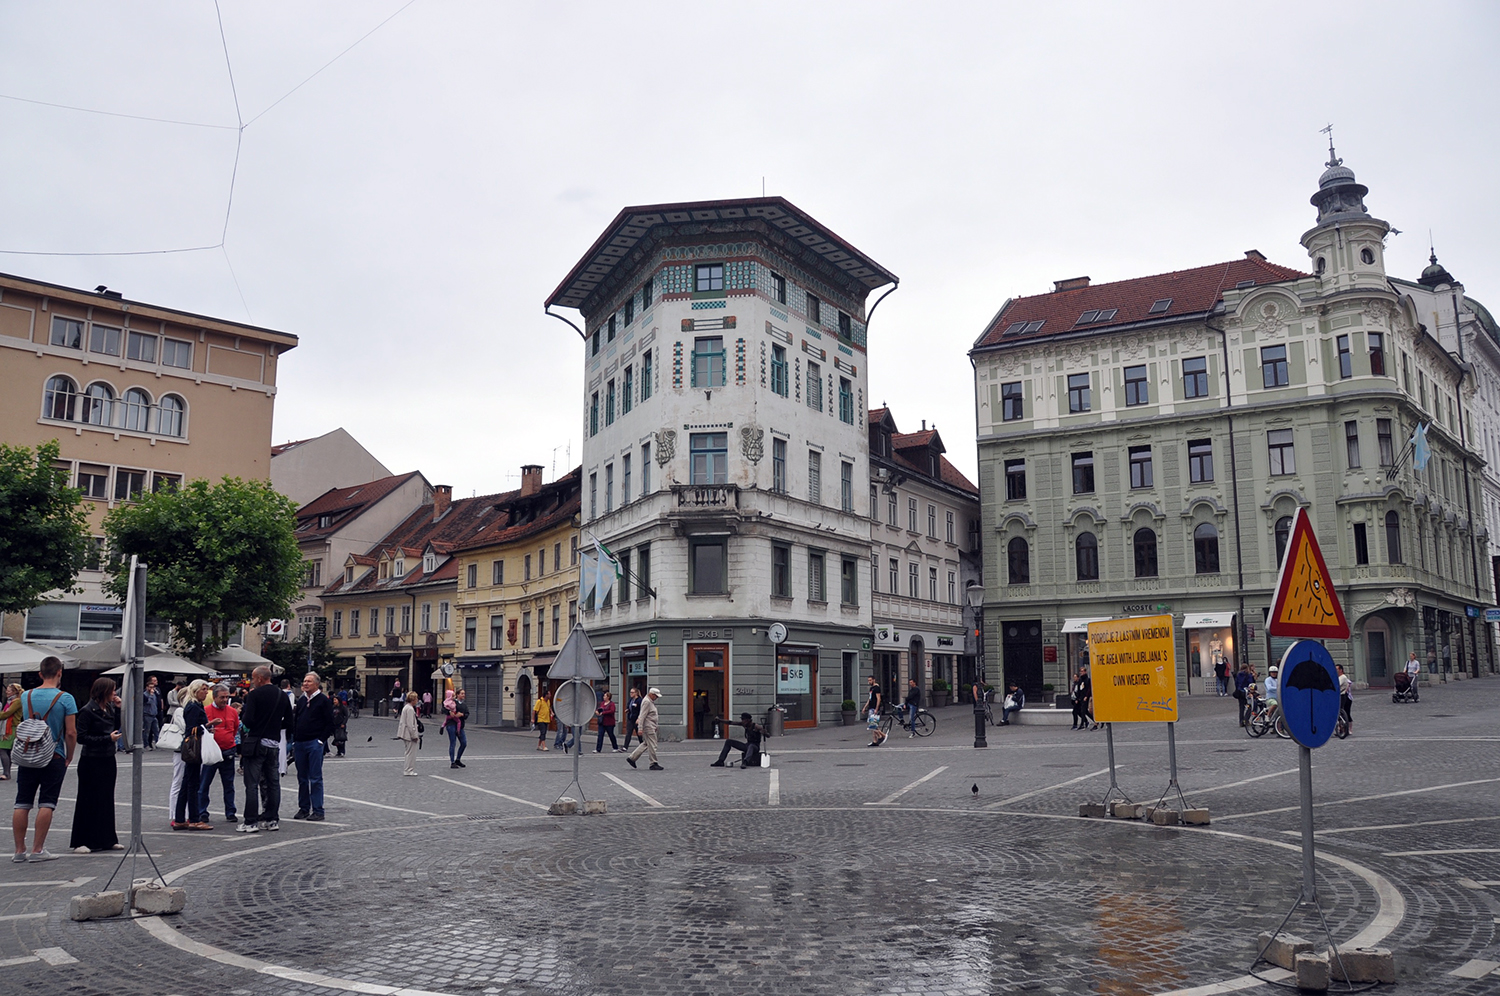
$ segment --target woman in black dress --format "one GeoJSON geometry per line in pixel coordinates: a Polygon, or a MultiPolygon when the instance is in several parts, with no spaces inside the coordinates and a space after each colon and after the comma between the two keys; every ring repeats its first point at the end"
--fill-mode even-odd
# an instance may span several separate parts
{"type": "Polygon", "coordinates": [[[114,791],[116,778],[116,743],[121,737],[119,729],[120,711],[114,704],[116,686],[112,679],[102,676],[92,684],[89,702],[79,712],[77,718],[77,738],[81,751],[78,767],[77,801],[69,846],[79,853],[121,848],[115,829],[114,791]]]}

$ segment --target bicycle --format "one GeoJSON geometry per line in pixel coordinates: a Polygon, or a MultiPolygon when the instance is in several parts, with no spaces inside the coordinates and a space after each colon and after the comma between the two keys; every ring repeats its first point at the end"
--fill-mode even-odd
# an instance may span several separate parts
{"type": "Polygon", "coordinates": [[[1264,698],[1256,696],[1251,700],[1250,713],[1246,726],[1247,735],[1253,738],[1259,738],[1274,729],[1278,737],[1289,739],[1290,733],[1286,726],[1283,715],[1264,698]]]}
{"type": "Polygon", "coordinates": [[[908,723],[898,719],[897,710],[892,709],[885,713],[881,725],[882,740],[888,739],[894,727],[898,725],[914,736],[923,737],[929,736],[936,730],[936,720],[924,709],[919,709],[914,723],[908,723]]]}
{"type": "Polygon", "coordinates": [[[1334,730],[1334,736],[1339,739],[1347,739],[1351,732],[1349,721],[1347,714],[1341,708],[1334,730]]]}

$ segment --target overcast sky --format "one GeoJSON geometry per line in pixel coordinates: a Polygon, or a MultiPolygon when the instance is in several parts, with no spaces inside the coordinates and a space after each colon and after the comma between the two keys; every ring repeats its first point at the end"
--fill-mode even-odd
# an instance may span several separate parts
{"type": "Polygon", "coordinates": [[[91,254],[219,245],[207,251],[127,256],[0,255],[0,270],[84,288],[106,284],[133,299],[270,327],[301,338],[280,365],[275,443],[345,427],[396,473],[414,469],[464,495],[517,487],[522,462],[561,473],[580,460],[582,345],[573,330],[542,313],[545,298],[623,205],[760,195],[782,194],[902,278],[870,325],[871,401],[889,403],[903,431],[936,421],[955,464],[972,476],[976,465],[970,344],[1008,297],[1049,291],[1054,279],[1089,274],[1096,283],[1222,261],[1255,247],[1279,264],[1307,268],[1298,238],[1316,219],[1309,200],[1328,153],[1320,128],[1332,121],[1339,154],[1369,188],[1368,209],[1401,230],[1386,254],[1390,273],[1415,279],[1426,261],[1430,228],[1441,260],[1476,299],[1500,307],[1500,58],[1500,4],[1308,4],[467,3],[439,0],[322,3],[222,0],[223,40],[213,2],[7,3],[0,16],[0,250],[91,254]],[[222,127],[207,128],[66,110],[25,100],[222,127]],[[292,94],[294,88],[396,11],[397,15],[292,94]],[[226,204],[238,140],[242,141],[226,230],[226,204]]]}

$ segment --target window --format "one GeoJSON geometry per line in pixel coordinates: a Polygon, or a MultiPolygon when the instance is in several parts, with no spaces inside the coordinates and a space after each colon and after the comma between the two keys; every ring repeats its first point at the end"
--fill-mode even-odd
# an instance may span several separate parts
{"type": "Polygon", "coordinates": [[[810,450],[808,454],[808,500],[814,503],[821,503],[821,453],[815,450],[810,450]]]}
{"type": "Polygon", "coordinates": [[[1365,523],[1356,523],[1353,527],[1355,561],[1356,565],[1367,565],[1369,561],[1368,541],[1365,523]]]}
{"type": "Polygon", "coordinates": [[[849,315],[839,310],[837,318],[839,337],[846,340],[852,340],[852,322],[849,315]]]}
{"type": "Polygon", "coordinates": [[[552,632],[551,644],[555,646],[559,644],[560,640],[560,621],[561,605],[553,605],[551,614],[552,622],[551,628],[552,632]]]}
{"type": "Polygon", "coordinates": [[[1284,558],[1290,535],[1292,520],[1291,516],[1283,516],[1276,521],[1274,530],[1277,563],[1279,567],[1284,558]]]}
{"type": "Polygon", "coordinates": [[[653,279],[647,278],[644,282],[641,288],[641,307],[643,311],[651,304],[653,289],[653,279]]]}
{"type": "Polygon", "coordinates": [[[786,465],[787,445],[785,440],[773,437],[772,446],[772,491],[779,493],[787,493],[787,469],[786,465]]]}
{"type": "Polygon", "coordinates": [[[1084,373],[1082,374],[1072,374],[1068,376],[1068,387],[1069,411],[1075,413],[1091,411],[1090,388],[1090,374],[1084,373]]]}
{"type": "Polygon", "coordinates": [[[652,396],[652,351],[648,351],[643,354],[641,369],[640,400],[644,402],[652,396]]]}
{"type": "Polygon", "coordinates": [[[616,383],[614,379],[611,379],[607,382],[604,414],[605,426],[613,424],[615,418],[616,400],[616,383]]]}
{"type": "Polygon", "coordinates": [[[626,367],[623,373],[621,408],[622,414],[631,412],[633,405],[634,377],[634,365],[626,367]]]}
{"type": "Polygon", "coordinates": [[[83,321],[54,316],[52,320],[50,338],[50,345],[74,349],[81,349],[83,341],[83,321]]]}
{"type": "Polygon", "coordinates": [[[44,394],[43,418],[73,421],[76,414],[77,388],[72,380],[63,376],[54,376],[47,381],[44,394]]]}
{"type": "Polygon", "coordinates": [[[502,585],[504,582],[504,563],[503,559],[498,559],[492,562],[492,585],[502,585]]]}
{"type": "Polygon", "coordinates": [[[1295,474],[1295,461],[1292,429],[1267,431],[1267,441],[1271,476],[1279,476],[1295,474]]]}
{"type": "Polygon", "coordinates": [[[825,555],[822,551],[810,550],[808,556],[808,602],[826,602],[825,577],[825,555]]]}
{"type": "Polygon", "coordinates": [[[589,432],[590,436],[596,435],[599,430],[599,413],[600,415],[599,393],[595,390],[591,395],[589,415],[589,432]]]}
{"type": "Polygon", "coordinates": [[[1135,578],[1156,577],[1158,573],[1157,550],[1157,539],[1154,530],[1146,528],[1136,530],[1133,538],[1135,571],[1135,578]]]}
{"type": "Polygon", "coordinates": [[[591,473],[589,476],[589,519],[597,518],[597,473],[591,473]]]}
{"type": "MultiPolygon", "coordinates": [[[[690,483],[697,485],[727,483],[727,433],[692,433],[690,437],[690,483]]],[[[612,467],[606,470],[612,473],[612,467]]]]}
{"type": "Polygon", "coordinates": [[[879,487],[871,483],[869,491],[869,518],[874,521],[878,520],[879,506],[879,487]]]}
{"type": "Polygon", "coordinates": [[[409,603],[401,606],[401,624],[400,633],[406,634],[411,632],[412,618],[412,607],[409,603]]]}
{"type": "Polygon", "coordinates": [[[628,504],[631,499],[631,485],[632,457],[629,453],[622,455],[622,472],[621,505],[628,504]]]}
{"type": "Polygon", "coordinates": [[[807,365],[807,406],[818,411],[823,411],[822,392],[822,385],[820,365],[810,361],[807,365]]]}
{"type": "Polygon", "coordinates": [[[929,592],[929,600],[936,602],[938,599],[938,569],[935,567],[929,567],[929,584],[928,588],[929,592]]]}
{"type": "Polygon", "coordinates": [[[1410,359],[1409,355],[1403,352],[1401,355],[1402,377],[1404,390],[1409,394],[1411,393],[1411,374],[1410,359]]]}
{"type": "Polygon", "coordinates": [[[1008,583],[1012,585],[1022,585],[1030,583],[1029,569],[1029,545],[1023,537],[1014,537],[1009,541],[1007,549],[1008,571],[1008,583]]]}
{"type": "Polygon", "coordinates": [[[953,511],[949,510],[945,512],[946,520],[946,542],[950,544],[955,544],[955,517],[953,511]]]}
{"type": "Polygon", "coordinates": [[[1367,336],[1369,351],[1371,374],[1377,376],[1384,376],[1386,372],[1385,355],[1383,346],[1384,336],[1381,332],[1368,332],[1367,336]]]}
{"type": "Polygon", "coordinates": [[[1350,348],[1350,337],[1346,334],[1336,337],[1336,344],[1339,373],[1340,377],[1346,379],[1352,377],[1352,356],[1350,348]]]}
{"type": "Polygon", "coordinates": [[[1261,348],[1261,361],[1263,380],[1263,387],[1269,388],[1289,385],[1289,371],[1287,359],[1287,348],[1283,346],[1274,346],[1261,348]]]}
{"type": "Polygon", "coordinates": [[[1184,397],[1188,399],[1208,396],[1208,379],[1206,357],[1184,358],[1182,365],[1184,397]]]}
{"type": "Polygon", "coordinates": [[[114,392],[108,384],[97,382],[87,388],[84,399],[84,421],[90,424],[105,426],[112,426],[114,413],[114,392]]]}
{"type": "Polygon", "coordinates": [[[1131,488],[1152,488],[1154,479],[1151,446],[1131,446],[1128,451],[1131,488]]]}
{"type": "Polygon", "coordinates": [[[1425,375],[1420,369],[1418,372],[1419,402],[1421,408],[1427,409],[1427,392],[1425,375]]]}
{"type": "Polygon", "coordinates": [[[847,606],[856,606],[859,602],[857,587],[857,560],[852,557],[845,556],[841,558],[840,586],[841,604],[847,606]]]}
{"type": "Polygon", "coordinates": [[[841,475],[840,484],[841,506],[842,512],[853,513],[853,465],[848,462],[841,462],[841,475]]]}
{"type": "Polygon", "coordinates": [[[1026,496],[1026,472],[1024,459],[1013,459],[1004,461],[1005,485],[1006,498],[1011,501],[1024,500],[1026,496]]]}
{"type": "Polygon", "coordinates": [[[643,443],[641,447],[641,488],[640,493],[643,497],[651,492],[650,474],[651,470],[651,443],[643,443]]]}
{"type": "Polygon", "coordinates": [[[1084,532],[1079,534],[1075,541],[1075,560],[1077,581],[1099,581],[1098,543],[1095,535],[1090,532],[1084,532]]]}
{"type": "Polygon", "coordinates": [[[650,589],[651,573],[650,544],[642,544],[636,548],[636,590],[639,597],[643,598],[651,594],[650,589]]]}
{"type": "Polygon", "coordinates": [[[1074,494],[1090,494],[1095,491],[1094,460],[1091,452],[1072,453],[1072,490],[1074,494]]]}
{"type": "Polygon", "coordinates": [[[1144,364],[1124,368],[1124,383],[1127,406],[1145,405],[1149,403],[1149,387],[1147,379],[1147,368],[1144,364]]]}
{"type": "Polygon", "coordinates": [[[956,573],[953,571],[947,571],[947,600],[949,604],[957,604],[956,583],[956,573]]]}
{"type": "MultiPolygon", "coordinates": [[[[169,474],[158,472],[153,475],[152,484],[152,491],[155,493],[170,489],[180,489],[182,480],[181,475],[169,474]]],[[[352,573],[350,578],[352,582],[352,573]]]]}
{"type": "Polygon", "coordinates": [[[891,558],[888,562],[888,589],[891,594],[898,594],[899,572],[899,564],[897,559],[891,558]]]}
{"type": "Polygon", "coordinates": [[[626,299],[624,306],[624,312],[623,321],[625,326],[629,326],[634,321],[635,309],[635,299],[633,294],[631,297],[626,299]]]}
{"type": "Polygon", "coordinates": [[[472,589],[477,588],[477,564],[472,563],[467,566],[467,588],[472,589]]]}
{"type": "Polygon", "coordinates": [[[1207,439],[1188,440],[1188,458],[1191,483],[1207,483],[1214,481],[1214,472],[1211,440],[1207,439]]]}
{"type": "Polygon", "coordinates": [[[917,500],[913,497],[908,497],[908,530],[914,534],[918,531],[917,508],[917,500]]]}
{"type": "Polygon", "coordinates": [[[1400,531],[1400,518],[1398,513],[1393,510],[1386,513],[1385,524],[1388,558],[1388,562],[1392,564],[1403,564],[1400,531]]]}
{"type": "Polygon", "coordinates": [[[89,347],[90,352],[119,357],[121,354],[121,343],[122,333],[121,329],[95,324],[91,324],[90,328],[89,347]]]}
{"type": "Polygon", "coordinates": [[[530,648],[531,644],[531,628],[532,614],[529,610],[522,613],[522,625],[521,629],[522,643],[522,648],[530,648]]]}
{"type": "MultiPolygon", "coordinates": [[[[615,589],[617,602],[622,605],[628,600],[630,583],[632,576],[630,568],[631,554],[629,550],[620,551],[618,556],[619,566],[618,580],[615,589]]],[[[538,644],[542,642],[541,628],[543,623],[539,612],[538,621],[539,632],[538,637],[538,644]]]]}
{"type": "Polygon", "coordinates": [[[568,610],[568,623],[570,632],[576,627],[578,614],[578,604],[577,600],[570,600],[568,610]]]}
{"type": "Polygon", "coordinates": [[[774,393],[783,397],[789,397],[789,371],[785,346],[772,346],[771,369],[771,388],[774,393]]]}
{"type": "Polygon", "coordinates": [[[726,540],[722,538],[694,539],[690,541],[690,591],[694,594],[722,594],[726,592],[725,570],[726,566],[726,540]]]}
{"type": "Polygon", "coordinates": [[[532,555],[526,554],[523,560],[523,581],[530,581],[532,578],[532,555]]]}
{"type": "Polygon", "coordinates": [[[570,539],[570,566],[577,566],[578,562],[578,537],[573,535],[570,539]]]}
{"type": "Polygon", "coordinates": [[[1358,469],[1361,465],[1357,421],[1346,421],[1344,425],[1346,446],[1346,461],[1349,469],[1358,469]]]}
{"type": "Polygon", "coordinates": [[[183,369],[190,369],[192,365],[192,343],[185,341],[170,339],[164,339],[162,343],[162,365],[183,369]]]}
{"type": "Polygon", "coordinates": [[[784,544],[773,544],[772,573],[772,596],[788,598],[792,597],[790,573],[790,547],[784,544]]]}
{"type": "Polygon", "coordinates": [[[1200,523],[1194,530],[1193,536],[1194,542],[1195,570],[1196,574],[1216,574],[1220,571],[1218,530],[1210,523],[1200,523]]]}
{"type": "Polygon", "coordinates": [[[691,386],[697,388],[711,388],[723,386],[725,382],[725,355],[722,337],[699,337],[694,340],[694,349],[692,355],[692,371],[691,386]]]}
{"type": "Polygon", "coordinates": [[[817,326],[821,326],[821,301],[811,293],[806,296],[806,315],[808,322],[812,325],[817,326]]]}
{"type": "Polygon", "coordinates": [[[443,632],[448,631],[450,622],[450,603],[447,601],[439,601],[439,630],[443,632]]]}
{"type": "MultiPolygon", "coordinates": [[[[142,471],[128,470],[122,468],[116,470],[115,477],[114,500],[119,501],[133,501],[138,500],[145,487],[146,474],[142,471]]],[[[315,562],[320,567],[320,562],[315,562]]],[[[316,581],[310,583],[320,583],[316,581]]]]}
{"type": "Polygon", "coordinates": [[[787,286],[786,279],[782,276],[775,273],[771,273],[772,291],[773,298],[776,302],[785,305],[787,302],[787,286]]]}
{"type": "MultiPolygon", "coordinates": [[[[464,629],[464,651],[473,651],[476,649],[477,627],[477,618],[470,617],[465,620],[464,629]]],[[[375,635],[373,631],[373,622],[371,635],[375,635]]],[[[372,610],[372,619],[373,613],[379,610],[372,610]]],[[[492,625],[494,620],[492,616],[492,625]]]]}
{"type": "Polygon", "coordinates": [[[157,336],[130,331],[127,336],[127,358],[146,363],[154,363],[156,359],[157,347],[157,336]]]}
{"type": "Polygon", "coordinates": [[[349,616],[349,637],[360,637],[361,609],[351,609],[349,616]]]}
{"type": "Polygon", "coordinates": [[[108,468],[103,466],[80,464],[78,471],[76,488],[87,498],[106,499],[108,495],[108,468]]]}
{"type": "Polygon", "coordinates": [[[561,571],[562,567],[561,560],[561,550],[562,544],[558,542],[554,544],[553,556],[554,572],[561,571]]]}
{"type": "Polygon", "coordinates": [[[1394,462],[1394,454],[1392,432],[1392,423],[1390,419],[1376,419],[1379,462],[1381,467],[1390,467],[1394,462]]]}
{"type": "Polygon", "coordinates": [[[606,513],[612,512],[614,507],[614,466],[612,463],[605,466],[605,499],[606,513]]]}
{"type": "Polygon", "coordinates": [[[1155,300],[1147,313],[1153,315],[1166,313],[1173,302],[1172,298],[1155,300]]]}
{"type": "Polygon", "coordinates": [[[840,377],[838,388],[839,419],[849,425],[854,425],[854,402],[851,384],[849,379],[840,377]]]}
{"type": "Polygon", "coordinates": [[[385,631],[386,635],[393,635],[395,632],[395,606],[387,606],[385,616],[385,631]]]}
{"type": "Polygon", "coordinates": [[[420,617],[420,628],[423,633],[431,632],[431,603],[422,603],[420,617]]]}
{"type": "Polygon", "coordinates": [[[919,582],[918,571],[919,569],[917,563],[908,563],[908,589],[909,597],[914,598],[918,597],[919,582]]]}
{"type": "Polygon", "coordinates": [[[1022,382],[1010,382],[1001,385],[1002,409],[1002,417],[1004,421],[1020,420],[1024,417],[1023,408],[1022,382]]]}
{"type": "Polygon", "coordinates": [[[696,267],[695,291],[701,293],[720,292],[724,290],[724,267],[722,263],[701,264],[696,267]]]}
{"type": "Polygon", "coordinates": [[[893,527],[897,526],[898,514],[898,504],[899,500],[897,491],[893,487],[887,494],[887,524],[893,527]]]}

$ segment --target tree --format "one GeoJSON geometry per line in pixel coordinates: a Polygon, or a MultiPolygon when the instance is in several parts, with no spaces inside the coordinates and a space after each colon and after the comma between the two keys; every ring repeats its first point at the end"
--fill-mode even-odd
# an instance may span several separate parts
{"type": "Polygon", "coordinates": [[[61,452],[56,439],[32,449],[0,444],[0,612],[22,612],[40,603],[42,594],[55,589],[70,589],[78,572],[85,567],[93,548],[80,492],[67,484],[68,471],[55,466],[61,452]]]}
{"type": "Polygon", "coordinates": [[[215,487],[203,480],[141,496],[136,503],[115,508],[103,522],[113,559],[104,589],[123,602],[128,586],[128,558],[135,554],[148,565],[147,612],[169,622],[197,660],[227,643],[226,634],[239,625],[283,615],[299,593],[303,561],[295,538],[296,504],[273,490],[268,482],[226,478],[215,487]]]}

